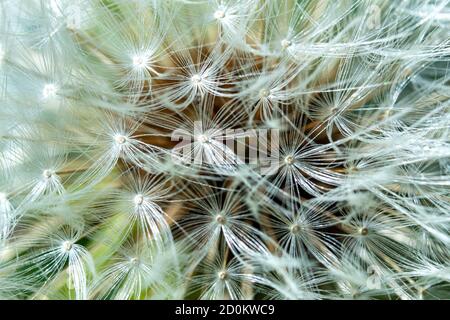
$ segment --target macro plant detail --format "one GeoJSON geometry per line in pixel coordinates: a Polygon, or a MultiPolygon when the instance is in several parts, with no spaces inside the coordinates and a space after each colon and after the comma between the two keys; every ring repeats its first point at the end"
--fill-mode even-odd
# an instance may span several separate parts
{"type": "Polygon", "coordinates": [[[276,0],[0,0],[0,299],[450,299],[450,0],[276,0]]]}

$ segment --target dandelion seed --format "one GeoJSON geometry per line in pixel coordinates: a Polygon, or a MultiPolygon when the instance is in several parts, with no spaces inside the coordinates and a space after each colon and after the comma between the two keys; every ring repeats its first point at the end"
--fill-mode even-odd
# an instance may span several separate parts
{"type": "Polygon", "coordinates": [[[222,281],[227,279],[228,275],[229,274],[225,271],[220,271],[218,274],[219,279],[222,280],[222,281]]]}
{"type": "Polygon", "coordinates": [[[73,243],[70,241],[64,241],[61,246],[63,251],[66,252],[72,251],[71,250],[73,246],[73,243]]]}
{"type": "Polygon", "coordinates": [[[218,224],[221,225],[225,225],[226,221],[226,219],[223,215],[219,214],[218,214],[215,219],[218,224]]]}
{"type": "Polygon", "coordinates": [[[58,91],[58,87],[54,84],[46,84],[43,89],[42,91],[42,95],[44,99],[51,99],[56,97],[58,91]]]}
{"type": "Polygon", "coordinates": [[[191,82],[196,86],[202,86],[202,82],[203,80],[202,76],[198,74],[194,74],[191,78],[191,82]]]}
{"type": "Polygon", "coordinates": [[[139,194],[135,196],[133,200],[134,204],[138,206],[142,205],[144,202],[144,196],[141,194],[139,194]]]}
{"type": "Polygon", "coordinates": [[[127,137],[123,135],[119,134],[118,134],[114,136],[114,140],[118,145],[122,145],[126,143],[127,141],[127,137]]]}
{"type": "Polygon", "coordinates": [[[265,99],[269,98],[270,94],[270,90],[266,89],[261,89],[259,93],[259,97],[263,99],[265,99]]]}
{"type": "Polygon", "coordinates": [[[282,48],[285,49],[286,49],[292,45],[292,42],[291,41],[287,39],[282,39],[280,43],[282,48]]]}
{"type": "Polygon", "coordinates": [[[263,281],[263,279],[249,270],[242,262],[235,258],[232,259],[226,262],[224,253],[221,249],[211,260],[204,260],[199,267],[199,274],[193,277],[193,290],[202,287],[204,288],[201,299],[232,299],[232,300],[249,298],[249,294],[245,293],[245,283],[247,282],[255,285],[263,281]]]}
{"type": "Polygon", "coordinates": [[[130,263],[135,266],[139,266],[140,262],[139,258],[135,257],[133,257],[130,259],[130,263]]]}
{"type": "Polygon", "coordinates": [[[208,84],[208,81],[206,75],[202,75],[197,73],[192,76],[191,76],[190,80],[194,94],[199,93],[201,94],[199,95],[204,95],[208,90],[212,90],[213,88],[213,82],[212,84],[210,80],[208,84]]]}
{"type": "Polygon", "coordinates": [[[362,236],[364,236],[368,235],[369,231],[368,228],[364,227],[360,229],[359,232],[362,236]]]}
{"type": "Polygon", "coordinates": [[[32,269],[38,267],[47,281],[53,281],[56,276],[65,268],[67,262],[67,274],[69,282],[72,283],[75,294],[75,298],[80,300],[87,299],[88,294],[87,281],[88,273],[95,274],[95,270],[93,266],[93,261],[89,252],[82,246],[76,243],[80,236],[80,230],[65,225],[53,233],[47,234],[48,230],[35,230],[39,233],[43,233],[37,242],[41,246],[41,250],[32,254],[27,260],[28,268],[32,269]]]}
{"type": "Polygon", "coordinates": [[[48,194],[61,194],[64,192],[64,188],[61,182],[61,178],[56,174],[55,170],[51,169],[46,169],[41,173],[41,178],[34,180],[34,185],[27,198],[27,201],[34,201],[38,199],[42,196],[48,194]]]}
{"type": "Polygon", "coordinates": [[[289,155],[290,156],[285,157],[284,161],[287,165],[291,165],[295,162],[295,158],[293,156],[289,155]]]}
{"type": "Polygon", "coordinates": [[[145,55],[134,55],[132,59],[132,63],[135,68],[142,69],[148,68],[149,64],[149,57],[145,55]]]}
{"type": "MultiPolygon", "coordinates": [[[[156,247],[151,243],[146,246],[142,247],[135,243],[127,241],[118,251],[113,263],[109,265],[104,269],[95,283],[92,290],[94,295],[99,298],[112,298],[120,300],[127,299],[138,299],[142,294],[143,290],[149,288],[159,291],[174,290],[165,282],[165,277],[169,275],[175,263],[164,251],[158,251],[156,247]]],[[[170,252],[169,248],[164,248],[165,252],[170,252]]]]}
{"type": "MultiPolygon", "coordinates": [[[[217,242],[223,239],[232,252],[237,255],[244,253],[249,256],[260,254],[264,255],[267,251],[256,231],[246,220],[251,218],[247,208],[242,204],[238,194],[218,195],[204,201],[196,201],[198,208],[193,209],[190,216],[181,221],[180,227],[190,231],[190,240],[193,246],[198,247],[201,253],[198,258],[203,258],[210,248],[217,244],[217,242]],[[218,200],[225,196],[224,203],[218,200]]],[[[203,194],[208,194],[212,190],[200,190],[196,189],[192,192],[203,194]]]]}
{"type": "Polygon", "coordinates": [[[197,139],[201,144],[204,144],[209,142],[209,137],[207,135],[203,134],[202,134],[198,136],[197,139]]]}
{"type": "Polygon", "coordinates": [[[54,176],[55,172],[54,170],[50,169],[45,169],[42,174],[43,178],[49,180],[47,179],[51,179],[54,176]]]}
{"type": "Polygon", "coordinates": [[[293,235],[297,235],[301,230],[301,227],[297,224],[295,224],[290,227],[290,231],[293,235]]]}
{"type": "Polygon", "coordinates": [[[214,12],[214,18],[218,20],[225,18],[225,11],[221,10],[218,10],[214,12]]]}

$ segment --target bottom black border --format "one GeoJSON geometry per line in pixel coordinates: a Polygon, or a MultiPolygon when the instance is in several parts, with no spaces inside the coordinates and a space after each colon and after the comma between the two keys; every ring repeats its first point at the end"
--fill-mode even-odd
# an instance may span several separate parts
{"type": "Polygon", "coordinates": [[[153,300],[149,301],[0,301],[0,307],[3,312],[8,312],[15,317],[25,313],[29,315],[63,319],[68,316],[72,318],[77,317],[83,320],[92,319],[93,315],[98,314],[103,319],[107,316],[121,317],[125,320],[138,316],[144,320],[159,319],[259,319],[264,320],[307,319],[317,317],[338,317],[347,319],[367,317],[374,317],[391,318],[398,313],[391,312],[402,312],[400,317],[405,318],[408,314],[412,315],[429,311],[437,312],[439,308],[449,307],[448,301],[188,301],[177,301],[171,300],[160,301],[153,300]]]}

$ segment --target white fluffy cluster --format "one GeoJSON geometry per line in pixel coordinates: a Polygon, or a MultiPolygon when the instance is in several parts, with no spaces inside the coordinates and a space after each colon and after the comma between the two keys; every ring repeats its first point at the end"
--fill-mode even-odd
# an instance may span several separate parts
{"type": "Polygon", "coordinates": [[[450,0],[340,0],[197,0],[1,0],[0,5],[0,298],[41,299],[322,299],[359,298],[394,299],[450,298],[450,0]],[[238,137],[240,130],[276,130],[279,134],[277,166],[269,175],[261,173],[262,164],[237,157],[224,141],[238,137]],[[191,138],[192,155],[208,161],[187,162],[174,136],[191,138]]]}

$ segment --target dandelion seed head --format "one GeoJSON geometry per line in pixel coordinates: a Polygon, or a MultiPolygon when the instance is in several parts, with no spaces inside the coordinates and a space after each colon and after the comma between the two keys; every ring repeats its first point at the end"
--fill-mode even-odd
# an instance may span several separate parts
{"type": "Polygon", "coordinates": [[[0,184],[0,240],[0,298],[151,299],[195,298],[204,299],[315,299],[372,298],[414,299],[430,297],[447,298],[449,248],[448,192],[450,165],[448,86],[450,82],[446,1],[376,1],[383,13],[374,29],[368,25],[367,1],[341,1],[329,5],[319,1],[224,0],[208,1],[184,1],[180,8],[169,1],[148,1],[142,6],[132,1],[108,1],[108,5],[93,5],[87,0],[23,0],[30,8],[8,1],[3,5],[0,46],[0,184]]]}

